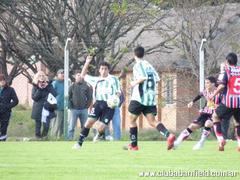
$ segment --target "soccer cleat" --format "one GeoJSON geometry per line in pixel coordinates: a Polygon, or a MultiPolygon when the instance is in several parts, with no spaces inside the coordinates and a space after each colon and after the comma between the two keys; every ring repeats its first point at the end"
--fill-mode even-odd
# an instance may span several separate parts
{"type": "Polygon", "coordinates": [[[103,134],[101,135],[98,133],[94,136],[93,141],[95,144],[96,142],[104,140],[104,135],[103,134]]]}
{"type": "Polygon", "coordinates": [[[238,152],[240,152],[240,146],[238,146],[237,149],[238,152]]]}
{"type": "Polygon", "coordinates": [[[174,147],[174,142],[176,138],[174,134],[170,134],[167,139],[167,149],[170,150],[174,147]]]}
{"type": "Polygon", "coordinates": [[[72,149],[78,150],[81,149],[81,145],[80,147],[79,143],[77,143],[73,145],[72,149]]]}
{"type": "Polygon", "coordinates": [[[105,137],[105,140],[108,141],[113,141],[114,140],[112,136],[110,135],[109,135],[105,137]]]}
{"type": "Polygon", "coordinates": [[[7,139],[7,135],[4,135],[0,136],[0,141],[6,141],[7,139]]]}
{"type": "Polygon", "coordinates": [[[137,151],[139,150],[138,146],[134,146],[134,147],[130,144],[128,145],[123,147],[124,150],[137,151]]]}
{"type": "Polygon", "coordinates": [[[203,148],[204,144],[202,142],[198,142],[193,148],[193,150],[199,150],[203,148]]]}
{"type": "Polygon", "coordinates": [[[226,144],[226,142],[224,138],[223,141],[222,139],[220,143],[219,141],[219,151],[224,151],[224,147],[226,144]]]}

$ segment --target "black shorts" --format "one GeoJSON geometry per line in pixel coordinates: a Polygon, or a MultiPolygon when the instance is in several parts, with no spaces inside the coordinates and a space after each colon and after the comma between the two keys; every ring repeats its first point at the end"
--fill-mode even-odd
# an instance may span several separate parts
{"type": "Polygon", "coordinates": [[[216,109],[215,111],[217,115],[219,118],[220,119],[226,119],[231,116],[235,116],[234,117],[236,121],[236,122],[240,123],[240,108],[229,108],[224,105],[225,104],[220,104],[216,109]]]}
{"type": "Polygon", "coordinates": [[[128,109],[129,112],[135,115],[140,115],[142,112],[146,117],[146,114],[153,114],[155,117],[157,113],[157,109],[156,106],[145,106],[140,103],[137,101],[130,101],[130,103],[128,109]]]}
{"type": "Polygon", "coordinates": [[[108,125],[108,124],[113,117],[114,113],[114,109],[109,108],[107,104],[107,102],[103,101],[96,101],[93,105],[92,109],[91,110],[91,111],[88,116],[91,118],[93,118],[102,122],[107,125],[108,125]]]}
{"type": "Polygon", "coordinates": [[[212,114],[202,113],[201,113],[199,117],[195,120],[192,122],[195,123],[201,126],[202,128],[204,126],[206,121],[209,120],[211,120],[212,114]]]}

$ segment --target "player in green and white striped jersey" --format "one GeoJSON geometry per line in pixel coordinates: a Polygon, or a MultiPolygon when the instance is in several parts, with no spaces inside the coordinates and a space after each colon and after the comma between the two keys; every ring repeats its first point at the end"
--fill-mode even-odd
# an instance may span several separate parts
{"type": "Polygon", "coordinates": [[[119,81],[117,77],[112,75],[108,75],[107,77],[103,77],[99,76],[100,77],[95,76],[85,75],[84,80],[90,84],[93,87],[94,91],[94,99],[97,101],[107,101],[114,96],[119,92],[120,92],[120,85],[119,81]]]}
{"type": "Polygon", "coordinates": [[[129,150],[138,150],[137,141],[137,136],[138,130],[136,121],[140,114],[144,114],[148,122],[151,126],[156,128],[159,132],[167,138],[168,144],[168,150],[172,147],[175,139],[174,135],[169,133],[169,132],[161,122],[156,120],[155,117],[157,113],[156,100],[156,91],[157,83],[160,79],[157,72],[151,64],[145,60],[143,60],[144,52],[144,48],[140,46],[134,50],[134,58],[136,62],[133,68],[133,81],[131,82],[131,86],[133,89],[129,106],[128,110],[130,114],[130,135],[131,143],[127,146],[124,147],[124,149],[129,150]]]}
{"type": "Polygon", "coordinates": [[[137,84],[134,86],[133,85],[133,90],[131,98],[132,101],[137,101],[143,105],[146,106],[155,106],[156,104],[156,87],[157,83],[160,79],[157,72],[156,71],[149,62],[148,62],[144,60],[140,60],[142,61],[137,61],[133,68],[133,75],[134,81],[138,81],[139,79],[143,79],[145,80],[141,83],[137,84]]]}
{"type": "Polygon", "coordinates": [[[98,129],[99,136],[104,133],[105,128],[113,117],[115,107],[118,106],[119,98],[121,92],[120,89],[120,83],[117,77],[114,76],[109,74],[110,66],[107,62],[104,62],[100,63],[99,74],[101,75],[97,77],[95,76],[86,75],[87,70],[91,61],[92,61],[92,57],[88,56],[84,65],[81,75],[84,79],[87,82],[93,87],[94,91],[94,99],[95,101],[92,108],[87,120],[80,134],[79,138],[78,143],[73,146],[73,149],[80,149],[86,137],[88,136],[90,128],[94,125],[97,120],[101,121],[100,122],[97,131],[98,129]],[[114,99],[117,103],[112,103],[114,99]]]}

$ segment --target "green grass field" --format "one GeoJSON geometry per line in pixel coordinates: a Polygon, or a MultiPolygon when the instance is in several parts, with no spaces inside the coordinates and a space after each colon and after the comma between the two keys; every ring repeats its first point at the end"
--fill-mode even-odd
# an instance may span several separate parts
{"type": "MultiPolygon", "coordinates": [[[[199,171],[210,170],[214,172],[219,171],[238,171],[237,177],[207,177],[202,177],[199,179],[240,179],[240,152],[236,151],[236,141],[228,141],[225,152],[218,152],[216,146],[216,141],[207,141],[205,147],[200,151],[193,151],[192,148],[195,142],[191,141],[186,142],[178,149],[174,151],[166,151],[166,142],[160,141],[143,141],[139,142],[140,150],[136,152],[122,150],[122,146],[128,143],[123,141],[117,142],[104,142],[94,143],[87,141],[81,150],[72,150],[71,148],[74,142],[35,142],[32,141],[28,142],[4,142],[0,143],[0,179],[5,180],[12,179],[16,180],[27,179],[33,180],[42,179],[47,180],[62,179],[66,180],[73,179],[124,179],[128,178],[129,180],[136,179],[147,179],[147,177],[140,177],[138,173],[145,172],[178,171],[188,172],[186,171],[199,171]]],[[[185,177],[180,177],[156,177],[162,179],[186,179],[185,177]]],[[[193,177],[189,177],[188,179],[193,179],[193,177]]]]}

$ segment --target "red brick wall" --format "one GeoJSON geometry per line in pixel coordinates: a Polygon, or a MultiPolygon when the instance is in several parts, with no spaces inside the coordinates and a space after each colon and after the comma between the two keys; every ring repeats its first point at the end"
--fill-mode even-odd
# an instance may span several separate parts
{"type": "MultiPolygon", "coordinates": [[[[197,79],[188,74],[179,74],[177,77],[177,104],[176,108],[177,108],[176,120],[177,124],[176,122],[177,131],[180,131],[186,128],[193,120],[198,115],[198,111],[197,106],[193,106],[195,107],[189,109],[187,106],[187,105],[198,93],[198,84],[197,79]]],[[[197,102],[196,105],[198,104],[197,102]]]]}

